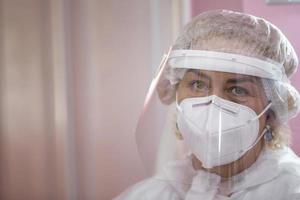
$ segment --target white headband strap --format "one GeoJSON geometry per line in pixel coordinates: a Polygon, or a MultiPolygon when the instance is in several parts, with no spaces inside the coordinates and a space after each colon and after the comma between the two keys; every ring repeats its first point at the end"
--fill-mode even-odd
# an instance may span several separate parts
{"type": "Polygon", "coordinates": [[[257,77],[266,78],[277,80],[282,80],[284,76],[283,66],[281,64],[271,60],[263,60],[251,57],[235,54],[219,52],[210,51],[194,50],[173,50],[170,55],[168,63],[172,68],[202,69],[205,70],[218,71],[248,75],[257,76],[257,77]]]}

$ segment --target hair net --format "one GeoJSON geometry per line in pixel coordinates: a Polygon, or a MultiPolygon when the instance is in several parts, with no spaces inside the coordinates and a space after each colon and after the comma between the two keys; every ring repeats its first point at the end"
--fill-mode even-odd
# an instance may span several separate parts
{"type": "MultiPolygon", "coordinates": [[[[186,25],[183,31],[176,41],[173,49],[189,49],[213,51],[220,52],[237,54],[257,58],[264,60],[270,60],[281,64],[284,69],[286,77],[290,78],[292,74],[296,71],[298,63],[298,58],[291,44],[281,31],[275,26],[266,20],[247,14],[224,10],[216,10],[203,13],[194,18],[191,22],[186,25]]],[[[268,83],[264,84],[266,88],[266,94],[269,99],[272,99],[272,109],[279,120],[284,122],[297,114],[299,110],[299,92],[286,80],[282,85],[275,84],[272,80],[268,80],[268,83]],[[287,115],[281,115],[283,108],[288,109],[287,115]],[[280,96],[288,97],[284,100],[280,99],[280,96]]],[[[184,75],[186,69],[170,69],[165,72],[165,79],[168,80],[170,85],[176,84],[184,75]]],[[[161,99],[164,103],[168,104],[174,101],[176,87],[167,85],[165,81],[164,87],[168,95],[161,99]]]]}

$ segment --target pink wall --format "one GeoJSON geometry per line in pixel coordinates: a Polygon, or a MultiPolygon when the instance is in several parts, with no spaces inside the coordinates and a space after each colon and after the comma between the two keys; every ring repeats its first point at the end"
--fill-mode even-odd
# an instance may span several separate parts
{"type": "MultiPolygon", "coordinates": [[[[201,0],[191,0],[192,12],[192,16],[195,16],[201,12],[208,10],[215,9],[227,9],[244,12],[265,18],[279,27],[288,38],[293,45],[300,58],[300,42],[299,38],[300,32],[300,4],[286,4],[270,5],[266,4],[264,0],[228,0],[230,1],[216,0],[209,1],[201,0]]],[[[293,131],[293,142],[292,147],[299,156],[300,154],[300,134],[300,116],[296,117],[298,118],[292,119],[290,123],[293,131]]],[[[292,79],[292,83],[300,92],[300,69],[293,77],[292,79]]]]}
{"type": "Polygon", "coordinates": [[[191,0],[191,4],[192,8],[191,10],[192,16],[195,16],[200,13],[208,10],[217,9],[227,9],[237,11],[242,11],[243,9],[243,5],[241,0],[225,0],[227,1],[221,0],[208,0],[210,1],[204,0],[191,0]]]}

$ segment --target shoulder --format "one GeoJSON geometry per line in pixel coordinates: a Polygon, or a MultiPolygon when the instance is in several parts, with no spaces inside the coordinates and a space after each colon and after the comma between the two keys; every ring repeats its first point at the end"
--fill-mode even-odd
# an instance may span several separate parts
{"type": "Polygon", "coordinates": [[[158,199],[175,200],[180,200],[179,196],[176,191],[167,181],[161,180],[160,179],[156,177],[152,177],[152,178],[147,179],[140,182],[130,187],[113,200],[154,200],[158,199]]]}
{"type": "Polygon", "coordinates": [[[295,183],[296,185],[300,185],[300,159],[290,148],[286,147],[282,149],[277,151],[272,152],[273,155],[270,156],[270,158],[276,160],[276,164],[273,165],[275,166],[270,166],[270,170],[272,170],[277,171],[278,175],[275,179],[276,180],[281,180],[281,182],[290,185],[295,183]]]}
{"type": "Polygon", "coordinates": [[[278,164],[280,172],[280,176],[281,175],[291,176],[299,180],[300,178],[300,158],[289,148],[285,148],[279,152],[278,153],[282,156],[278,156],[278,164]]]}
{"type": "Polygon", "coordinates": [[[269,197],[268,199],[300,199],[300,158],[289,148],[285,148],[278,151],[273,152],[274,154],[274,158],[277,158],[277,162],[276,167],[270,166],[269,169],[270,170],[278,171],[278,175],[268,182],[258,187],[260,191],[269,197]]]}
{"type": "Polygon", "coordinates": [[[300,199],[300,174],[290,173],[284,173],[270,181],[261,185],[252,188],[248,188],[247,191],[250,193],[246,194],[251,196],[252,197],[247,199],[258,199],[262,197],[265,199],[281,200],[286,199],[292,200],[296,199],[300,199]]]}
{"type": "Polygon", "coordinates": [[[286,188],[287,192],[291,194],[297,194],[297,196],[300,200],[300,159],[291,149],[287,148],[284,156],[279,160],[280,172],[277,182],[280,182],[282,187],[286,188]]]}

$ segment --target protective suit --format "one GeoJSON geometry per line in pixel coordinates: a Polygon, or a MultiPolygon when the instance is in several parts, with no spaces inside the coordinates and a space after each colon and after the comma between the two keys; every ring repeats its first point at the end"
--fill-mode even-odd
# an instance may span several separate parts
{"type": "Polygon", "coordinates": [[[300,162],[297,156],[288,148],[285,148],[275,151],[267,149],[263,152],[255,163],[248,169],[245,177],[241,174],[233,177],[235,183],[232,188],[230,180],[222,182],[220,182],[220,177],[208,175],[205,171],[195,171],[191,163],[191,159],[188,154],[183,160],[173,162],[166,166],[163,173],[139,183],[128,189],[115,200],[146,200],[151,199],[186,200],[197,200],[201,199],[212,200],[251,200],[255,199],[260,200],[268,199],[277,200],[296,200],[300,199],[300,162]],[[169,181],[161,181],[163,180],[171,180],[169,181]]]}
{"type": "Polygon", "coordinates": [[[174,46],[164,55],[149,89],[144,106],[136,131],[137,146],[142,160],[151,177],[131,187],[121,194],[116,200],[154,199],[171,200],[183,199],[190,200],[203,199],[207,200],[238,199],[300,199],[300,160],[288,146],[289,142],[290,131],[287,124],[290,119],[298,114],[299,108],[299,93],[289,82],[290,76],[296,71],[298,60],[293,47],[279,29],[263,19],[246,14],[229,11],[218,10],[204,13],[199,15],[188,24],[176,41],[174,46]]]}

